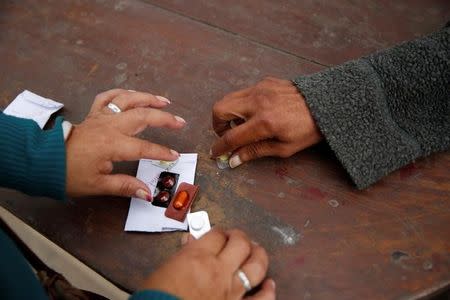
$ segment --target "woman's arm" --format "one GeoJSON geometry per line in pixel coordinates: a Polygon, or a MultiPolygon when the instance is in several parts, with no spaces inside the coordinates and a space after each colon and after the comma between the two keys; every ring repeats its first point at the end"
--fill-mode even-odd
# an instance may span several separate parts
{"type": "Polygon", "coordinates": [[[57,118],[55,125],[51,130],[42,131],[34,121],[10,116],[0,113],[0,186],[6,187],[22,191],[30,195],[51,197],[62,201],[65,197],[66,156],[62,126],[63,118],[57,118]]]}

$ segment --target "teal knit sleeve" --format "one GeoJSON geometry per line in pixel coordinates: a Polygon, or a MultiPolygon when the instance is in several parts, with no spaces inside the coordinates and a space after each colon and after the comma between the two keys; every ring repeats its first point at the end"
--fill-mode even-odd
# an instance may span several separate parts
{"type": "Polygon", "coordinates": [[[54,129],[42,131],[34,121],[6,115],[0,112],[0,186],[19,190],[30,195],[41,196],[46,196],[61,200],[65,200],[66,161],[65,147],[62,128],[61,124],[63,120],[60,116],[56,119],[54,129]]]}
{"type": "Polygon", "coordinates": [[[131,300],[180,300],[179,298],[164,292],[155,290],[143,290],[135,293],[128,299],[131,300]]]}

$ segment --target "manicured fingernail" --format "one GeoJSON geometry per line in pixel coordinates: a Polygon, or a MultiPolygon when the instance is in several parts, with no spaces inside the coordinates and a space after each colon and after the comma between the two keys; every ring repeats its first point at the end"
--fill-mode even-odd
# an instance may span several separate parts
{"type": "Polygon", "coordinates": [[[152,196],[146,191],[142,189],[138,189],[135,194],[137,198],[139,198],[147,201],[152,202],[152,196]]]}
{"type": "Polygon", "coordinates": [[[172,149],[170,149],[170,152],[171,154],[176,156],[179,157],[180,155],[178,152],[172,149]]]}
{"type": "Polygon", "coordinates": [[[258,243],[257,242],[252,240],[251,243],[257,246],[260,244],[258,243]]]}
{"type": "Polygon", "coordinates": [[[137,92],[134,90],[127,90],[130,92],[137,92]]]}
{"type": "Polygon", "coordinates": [[[156,96],[157,99],[168,104],[172,103],[171,102],[170,100],[162,96],[156,96]]]}
{"type": "Polygon", "coordinates": [[[239,155],[234,155],[234,157],[233,155],[229,161],[229,164],[231,168],[235,168],[241,165],[242,163],[241,159],[240,159],[239,155]]]}
{"type": "Polygon", "coordinates": [[[186,122],[182,117],[176,116],[175,115],[175,119],[179,122],[183,123],[187,123],[186,122]]]}
{"type": "Polygon", "coordinates": [[[276,285],[274,281],[275,280],[270,279],[268,280],[271,285],[272,285],[273,289],[276,289],[276,285]]]}
{"type": "Polygon", "coordinates": [[[184,233],[181,238],[181,245],[185,245],[188,241],[189,235],[190,234],[184,233]]]}

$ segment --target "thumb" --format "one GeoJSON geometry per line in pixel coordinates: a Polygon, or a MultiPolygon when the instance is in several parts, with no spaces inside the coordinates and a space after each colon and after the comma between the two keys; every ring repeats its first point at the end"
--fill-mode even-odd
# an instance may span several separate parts
{"type": "Polygon", "coordinates": [[[245,162],[259,158],[269,156],[275,156],[286,157],[288,156],[287,145],[283,143],[277,141],[271,140],[262,140],[242,147],[233,153],[229,161],[230,168],[235,168],[239,166],[245,162]]]}
{"type": "Polygon", "coordinates": [[[138,179],[134,177],[128,175],[120,174],[116,174],[112,175],[106,175],[101,182],[101,186],[99,188],[104,194],[120,196],[127,197],[131,197],[133,196],[148,201],[152,201],[151,193],[145,183],[138,179]]]}

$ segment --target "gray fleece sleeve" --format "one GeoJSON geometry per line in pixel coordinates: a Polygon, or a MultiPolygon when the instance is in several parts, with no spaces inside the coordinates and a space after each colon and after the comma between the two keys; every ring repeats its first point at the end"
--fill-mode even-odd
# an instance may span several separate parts
{"type": "Polygon", "coordinates": [[[365,188],[387,174],[409,163],[417,158],[448,149],[450,144],[450,27],[417,40],[401,44],[395,47],[307,76],[298,77],[293,81],[305,98],[312,114],[325,138],[359,189],[365,188]]]}

